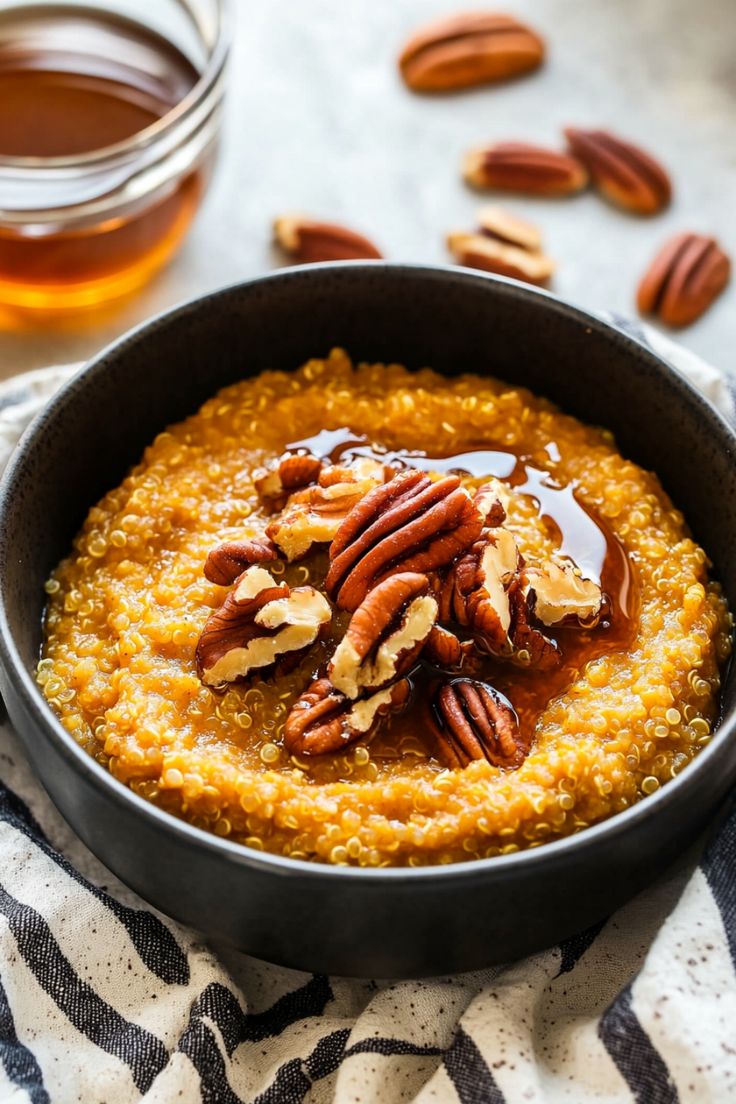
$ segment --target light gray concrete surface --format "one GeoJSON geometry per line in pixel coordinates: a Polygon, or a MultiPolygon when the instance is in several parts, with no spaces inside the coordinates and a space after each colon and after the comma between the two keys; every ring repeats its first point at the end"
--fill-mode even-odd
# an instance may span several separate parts
{"type": "MultiPolygon", "coordinates": [[[[716,233],[727,250],[736,255],[736,0],[508,0],[499,7],[529,20],[548,37],[550,59],[538,73],[515,82],[445,97],[419,97],[408,92],[398,79],[394,59],[405,35],[427,19],[469,5],[443,0],[233,0],[237,25],[222,156],[213,186],[185,247],[171,265],[135,300],[95,318],[0,335],[0,376],[53,362],[82,359],[134,324],[183,299],[226,283],[268,271],[279,263],[269,246],[272,217],[295,209],[346,222],[374,238],[392,260],[447,261],[443,237],[449,229],[471,228],[480,199],[462,185],[458,167],[463,150],[479,141],[508,138],[558,144],[564,124],[607,126],[651,149],[672,172],[676,199],[668,212],[651,220],[632,217],[608,207],[594,192],[565,201],[506,199],[506,205],[540,224],[560,269],[552,290],[580,305],[632,313],[636,282],[660,243],[679,228],[716,233]]],[[[736,282],[702,320],[679,335],[682,342],[717,365],[736,373],[736,282]]]]}

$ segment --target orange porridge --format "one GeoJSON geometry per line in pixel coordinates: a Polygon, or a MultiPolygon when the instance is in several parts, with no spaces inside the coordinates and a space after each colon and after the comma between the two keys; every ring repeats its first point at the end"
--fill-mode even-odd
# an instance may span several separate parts
{"type": "Polygon", "coordinates": [[[291,373],[267,372],[224,389],[190,418],[160,434],[128,477],[91,510],[70,554],[47,582],[49,601],[38,682],[69,733],[117,778],[166,810],[247,846],[297,858],[369,866],[445,863],[514,852],[578,831],[632,805],[677,775],[712,737],[722,667],[730,649],[731,619],[719,585],[708,578],[708,560],[654,476],[621,456],[609,432],[584,425],[524,390],[470,374],[451,379],[394,365],[352,365],[345,352],[336,351],[291,373]]]}

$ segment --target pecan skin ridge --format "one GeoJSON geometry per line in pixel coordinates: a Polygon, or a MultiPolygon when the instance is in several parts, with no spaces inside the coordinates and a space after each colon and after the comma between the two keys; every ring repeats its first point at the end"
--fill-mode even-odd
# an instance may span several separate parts
{"type": "Polygon", "coordinates": [[[408,679],[402,679],[368,699],[368,704],[377,700],[380,702],[370,718],[368,727],[351,727],[351,716],[357,707],[365,706],[365,702],[352,702],[337,690],[327,678],[321,678],[314,681],[293,706],[284,726],[284,744],[291,754],[308,756],[335,753],[361,740],[368,740],[389,713],[404,707],[410,695],[411,687],[408,679]]]}
{"type": "Polygon", "coordinates": [[[381,259],[382,253],[367,237],[339,224],[319,221],[306,216],[294,215],[278,218],[274,224],[274,236],[280,247],[298,262],[305,263],[317,263],[325,261],[352,259],[381,259]]]}
{"type": "Polygon", "coordinates": [[[528,753],[528,748],[520,733],[517,715],[508,700],[488,684],[467,678],[460,678],[441,684],[435,695],[430,712],[430,721],[443,759],[451,767],[466,767],[472,760],[483,759],[495,766],[510,769],[518,768],[528,753]]]}
{"type": "Polygon", "coordinates": [[[585,130],[567,127],[565,134],[572,152],[586,165],[599,189],[613,202],[638,214],[647,215],[656,214],[670,203],[672,192],[671,181],[666,171],[654,158],[639,147],[604,130],[585,130]]]}
{"type": "Polygon", "coordinates": [[[428,637],[422,652],[422,659],[442,670],[456,674],[461,672],[472,673],[478,670],[481,662],[481,658],[473,640],[467,640],[461,641],[455,633],[443,626],[434,625],[428,637]]]}
{"type": "Polygon", "coordinates": [[[495,13],[469,12],[436,21],[421,29],[408,40],[399,57],[399,67],[405,82],[414,92],[436,92],[451,91],[510,78],[535,69],[543,62],[545,51],[544,42],[538,34],[512,17],[495,13]]]}
{"type": "Polygon", "coordinates": [[[268,537],[264,536],[237,541],[224,542],[209,552],[203,570],[205,576],[209,581],[221,586],[231,585],[248,566],[272,561],[278,558],[277,550],[268,537]]]}
{"type": "Polygon", "coordinates": [[[472,149],[465,156],[462,169],[464,178],[469,185],[482,190],[497,189],[552,198],[572,195],[582,190],[588,183],[588,171],[580,161],[569,154],[528,143],[507,141],[472,149]]]}
{"type": "Polygon", "coordinates": [[[423,573],[447,564],[479,535],[484,520],[456,476],[448,476],[434,483],[421,473],[408,470],[365,497],[348,515],[338,531],[330,549],[331,562],[325,583],[328,594],[334,597],[342,608],[355,609],[374,585],[396,571],[415,571],[423,573]]]}
{"type": "Polygon", "coordinates": [[[640,313],[657,315],[665,324],[675,327],[688,325],[702,315],[720,294],[730,279],[731,261],[713,237],[684,231],[668,240],[657,255],[640,283],[637,295],[637,305],[640,313]]]}

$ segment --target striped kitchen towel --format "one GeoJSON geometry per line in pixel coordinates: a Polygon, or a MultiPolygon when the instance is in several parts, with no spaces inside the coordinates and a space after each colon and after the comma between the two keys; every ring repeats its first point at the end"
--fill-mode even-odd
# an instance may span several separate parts
{"type": "MultiPolygon", "coordinates": [[[[0,1102],[43,1104],[155,1102],[293,1104],[429,1102],[576,1104],[660,1104],[720,1102],[736,1096],[736,813],[726,818],[702,856],[698,851],[608,920],[533,958],[482,972],[418,982],[357,981],[302,974],[266,964],[228,949],[204,945],[197,935],[154,913],[115,879],[71,833],[36,782],[8,722],[0,726],[0,1102]]],[[[0,387],[0,464],[6,459],[25,424],[70,369],[48,369],[0,387]]],[[[656,335],[651,341],[732,417],[730,392],[720,374],[656,335]]]]}

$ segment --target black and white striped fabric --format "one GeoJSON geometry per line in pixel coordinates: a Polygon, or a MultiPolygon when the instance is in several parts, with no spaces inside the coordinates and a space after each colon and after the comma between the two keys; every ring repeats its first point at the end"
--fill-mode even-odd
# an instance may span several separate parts
{"type": "MultiPolygon", "coordinates": [[[[608,920],[531,959],[478,973],[419,982],[359,982],[282,970],[226,949],[205,946],[195,935],[151,911],[94,859],[60,819],[31,773],[7,720],[0,727],[0,1103],[39,1104],[166,1102],[222,1104],[371,1104],[459,1102],[463,1104],[543,1104],[721,1102],[736,1095],[736,812],[725,820],[701,856],[696,848],[679,867],[608,920]]],[[[0,463],[29,418],[70,369],[49,369],[0,388],[0,463]]],[[[733,415],[728,388],[719,374],[668,342],[662,350],[728,414],[733,415]]]]}

